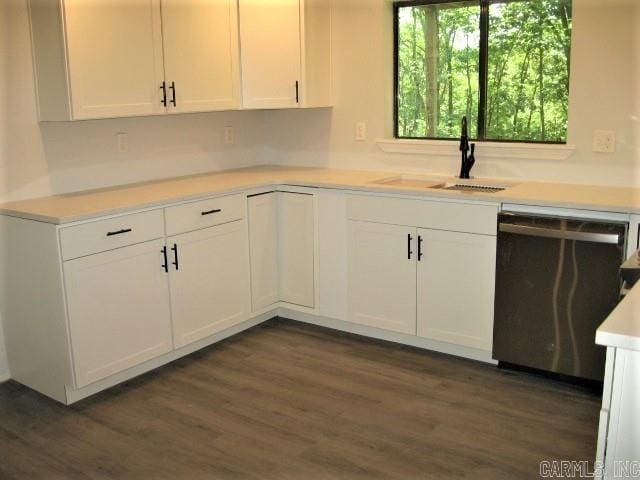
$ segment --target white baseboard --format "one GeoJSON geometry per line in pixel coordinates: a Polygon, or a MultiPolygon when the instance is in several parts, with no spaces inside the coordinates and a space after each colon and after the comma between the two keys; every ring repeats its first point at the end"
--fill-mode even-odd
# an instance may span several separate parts
{"type": "Polygon", "coordinates": [[[11,377],[9,372],[8,371],[6,372],[0,372],[0,383],[3,383],[9,380],[10,380],[11,377]]]}
{"type": "Polygon", "coordinates": [[[373,338],[411,346],[479,361],[496,365],[498,362],[492,358],[492,352],[452,344],[423,338],[412,335],[403,334],[357,324],[349,322],[302,312],[282,307],[277,310],[279,316],[297,321],[373,338]]]}
{"type": "MultiPolygon", "coordinates": [[[[498,364],[491,357],[491,352],[427,339],[415,336],[393,332],[317,315],[310,309],[278,303],[242,323],[217,334],[184,347],[79,389],[66,388],[66,403],[71,404],[94,394],[140,375],[208,346],[244,331],[277,316],[301,322],[382,340],[466,358],[492,364],[498,364]]],[[[10,379],[10,372],[0,372],[0,383],[10,379]]]]}
{"type": "Polygon", "coordinates": [[[277,310],[272,309],[214,335],[195,342],[189,345],[173,351],[101,380],[79,389],[72,389],[66,386],[66,403],[69,405],[111,387],[157,368],[206,347],[230,337],[259,324],[276,316],[277,310]]]}

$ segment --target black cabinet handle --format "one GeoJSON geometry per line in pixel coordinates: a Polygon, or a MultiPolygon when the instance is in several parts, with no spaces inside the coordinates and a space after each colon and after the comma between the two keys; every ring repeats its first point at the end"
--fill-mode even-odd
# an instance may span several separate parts
{"type": "Polygon", "coordinates": [[[295,95],[296,103],[299,103],[299,81],[296,80],[295,85],[295,95]]]}
{"type": "Polygon", "coordinates": [[[201,215],[204,216],[213,214],[222,212],[222,209],[212,209],[214,210],[205,211],[201,212],[201,215]]]}
{"type": "Polygon", "coordinates": [[[126,229],[122,229],[117,231],[113,231],[109,232],[106,234],[108,237],[118,235],[124,234],[132,232],[132,229],[130,228],[126,229]]]}
{"type": "Polygon", "coordinates": [[[167,248],[165,245],[161,251],[163,253],[164,263],[162,266],[162,267],[167,274],[168,272],[168,261],[167,248]]]}
{"type": "Polygon", "coordinates": [[[174,262],[171,263],[175,266],[176,270],[179,270],[178,250],[177,244],[174,243],[173,247],[171,249],[174,253],[174,262]]]}
{"type": "Polygon", "coordinates": [[[167,96],[166,83],[167,82],[163,81],[160,88],[162,91],[162,97],[161,104],[166,107],[167,105],[167,96]]]}
{"type": "Polygon", "coordinates": [[[172,97],[171,102],[175,108],[177,106],[176,99],[176,89],[175,82],[172,81],[170,87],[169,87],[172,91],[172,97]]]}
{"type": "Polygon", "coordinates": [[[411,245],[413,240],[413,238],[411,234],[408,234],[407,237],[407,245],[408,259],[411,260],[413,252],[411,249],[411,245]]]}
{"type": "Polygon", "coordinates": [[[418,239],[418,261],[422,261],[421,260],[423,256],[422,247],[423,239],[419,234],[418,239]]]}

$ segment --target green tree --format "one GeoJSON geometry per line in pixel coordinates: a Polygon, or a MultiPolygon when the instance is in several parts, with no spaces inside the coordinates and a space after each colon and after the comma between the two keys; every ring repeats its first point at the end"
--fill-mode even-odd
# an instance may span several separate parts
{"type": "MultiPolygon", "coordinates": [[[[542,141],[562,141],[566,140],[568,94],[570,70],[571,0],[518,0],[492,3],[490,7],[487,94],[485,121],[485,138],[542,141]]],[[[398,24],[398,97],[397,114],[399,135],[405,137],[456,138],[459,134],[460,118],[465,114],[470,121],[472,137],[477,134],[479,87],[479,28],[480,12],[478,0],[399,8],[398,24]]]]}

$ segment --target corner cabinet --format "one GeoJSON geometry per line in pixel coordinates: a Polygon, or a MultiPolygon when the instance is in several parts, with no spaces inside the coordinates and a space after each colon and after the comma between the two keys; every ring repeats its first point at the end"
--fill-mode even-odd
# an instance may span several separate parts
{"type": "Polygon", "coordinates": [[[82,0],[29,0],[33,50],[40,121],[61,121],[204,111],[238,108],[240,104],[237,6],[234,0],[207,0],[196,2],[184,2],[176,0],[128,0],[124,2],[89,2],[82,0]]]}
{"type": "Polygon", "coordinates": [[[239,16],[242,59],[242,76],[243,108],[262,109],[331,106],[331,0],[280,0],[276,2],[269,0],[239,0],[239,16]]]}
{"type": "Polygon", "coordinates": [[[248,197],[249,236],[251,267],[252,303],[253,311],[258,311],[280,302],[307,308],[315,308],[315,226],[314,197],[311,193],[283,192],[269,192],[248,197]]]}

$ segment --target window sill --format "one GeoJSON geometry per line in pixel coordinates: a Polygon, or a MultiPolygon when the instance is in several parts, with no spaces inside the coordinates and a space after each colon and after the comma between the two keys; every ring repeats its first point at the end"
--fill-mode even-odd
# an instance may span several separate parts
{"type": "MultiPolygon", "coordinates": [[[[575,152],[575,145],[561,144],[510,143],[494,142],[475,142],[477,146],[477,154],[484,157],[499,158],[545,160],[559,161],[568,159],[575,152]]],[[[381,150],[386,153],[418,154],[435,156],[456,157],[460,156],[459,142],[452,140],[424,140],[402,139],[377,139],[376,143],[381,150]]]]}

